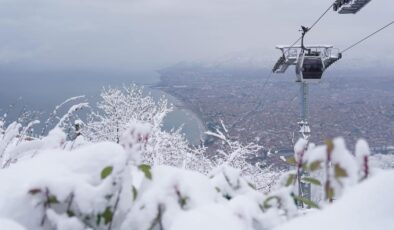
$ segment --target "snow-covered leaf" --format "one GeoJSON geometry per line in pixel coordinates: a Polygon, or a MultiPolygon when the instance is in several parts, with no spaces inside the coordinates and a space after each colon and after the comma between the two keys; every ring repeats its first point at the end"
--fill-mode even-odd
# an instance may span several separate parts
{"type": "Polygon", "coordinates": [[[102,216],[104,220],[104,222],[106,225],[110,223],[112,221],[113,217],[113,213],[110,207],[107,207],[103,213],[102,216]]]}
{"type": "Polygon", "coordinates": [[[112,166],[108,166],[104,168],[101,172],[101,179],[105,179],[107,177],[112,173],[113,169],[113,168],[112,166]]]}
{"type": "Polygon", "coordinates": [[[315,185],[316,185],[320,186],[321,184],[321,182],[317,179],[310,177],[303,177],[302,180],[303,182],[308,183],[315,185]]]}
{"type": "Polygon", "coordinates": [[[317,204],[312,201],[301,196],[296,196],[295,194],[294,199],[298,201],[299,201],[312,208],[320,209],[318,208],[320,208],[317,204]]]}
{"type": "Polygon", "coordinates": [[[345,169],[340,166],[339,164],[335,164],[335,177],[338,178],[343,177],[347,177],[348,175],[348,174],[345,169]]]}
{"type": "Polygon", "coordinates": [[[140,164],[138,168],[143,172],[146,178],[151,179],[152,179],[151,166],[144,164],[140,164]]]}

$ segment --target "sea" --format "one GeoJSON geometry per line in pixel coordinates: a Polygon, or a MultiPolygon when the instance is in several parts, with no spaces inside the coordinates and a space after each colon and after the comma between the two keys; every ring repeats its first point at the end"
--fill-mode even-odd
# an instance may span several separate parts
{"type": "MultiPolygon", "coordinates": [[[[160,81],[160,75],[154,71],[138,71],[133,72],[127,71],[122,71],[62,70],[32,70],[28,71],[15,69],[11,70],[0,70],[0,115],[7,114],[7,121],[13,121],[19,117],[25,111],[34,111],[40,116],[41,120],[45,120],[55,107],[67,99],[72,97],[83,95],[93,109],[99,100],[100,93],[104,87],[122,87],[133,83],[144,87],[144,93],[149,94],[156,99],[164,95],[174,106],[182,104],[177,99],[153,87],[160,81]]],[[[200,119],[191,111],[180,106],[175,108],[164,120],[163,129],[168,131],[174,129],[182,128],[182,131],[191,144],[198,144],[202,137],[204,128],[200,119]]],[[[66,105],[63,112],[68,109],[66,105]]]]}

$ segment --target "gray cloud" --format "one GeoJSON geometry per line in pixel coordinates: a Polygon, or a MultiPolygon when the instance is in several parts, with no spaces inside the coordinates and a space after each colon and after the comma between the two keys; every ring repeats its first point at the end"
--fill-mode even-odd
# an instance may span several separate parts
{"type": "MultiPolygon", "coordinates": [[[[0,0],[0,64],[22,64],[50,68],[61,67],[84,68],[140,69],[159,68],[182,60],[211,59],[237,51],[258,49],[269,55],[278,56],[274,46],[293,42],[299,35],[298,29],[299,25],[310,25],[332,1],[287,0],[111,0],[0,0]]],[[[330,12],[307,38],[307,42],[330,44],[343,48],[384,24],[393,20],[394,1],[374,0],[357,15],[340,15],[330,12]]],[[[348,54],[351,57],[385,58],[388,63],[394,61],[394,28],[391,28],[348,54]]]]}

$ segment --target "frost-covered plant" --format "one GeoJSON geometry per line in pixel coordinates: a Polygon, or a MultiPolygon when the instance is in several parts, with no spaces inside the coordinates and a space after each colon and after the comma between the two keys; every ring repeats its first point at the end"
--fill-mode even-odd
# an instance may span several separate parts
{"type": "MultiPolygon", "coordinates": [[[[10,155],[7,151],[13,144],[17,142],[17,139],[20,133],[21,127],[20,123],[14,122],[13,122],[5,129],[2,128],[2,133],[0,137],[0,163],[1,169],[5,167],[12,161],[12,157],[10,155]]],[[[4,124],[5,123],[0,124],[3,126],[4,124]]]]}
{"type": "Polygon", "coordinates": [[[68,129],[69,131],[68,135],[69,139],[66,143],[64,147],[64,149],[72,150],[73,149],[78,148],[88,143],[88,142],[82,134],[82,130],[84,125],[84,122],[78,119],[74,121],[74,125],[73,127],[68,129]]]}
{"type": "Polygon", "coordinates": [[[59,117],[58,116],[59,110],[61,110],[65,105],[78,100],[83,99],[86,97],[82,95],[83,96],[78,96],[69,98],[64,101],[61,103],[55,106],[55,109],[50,113],[48,119],[44,122],[44,126],[41,132],[41,136],[45,135],[53,126],[57,119],[58,121],[63,120],[63,121],[64,122],[57,122],[57,126],[61,125],[65,125],[64,121],[68,120],[69,120],[73,113],[82,108],[82,107],[86,107],[88,105],[86,103],[77,105],[74,106],[74,109],[69,109],[68,113],[65,113],[67,114],[63,116],[63,119],[59,117]]]}
{"type": "Polygon", "coordinates": [[[356,149],[354,155],[347,149],[343,138],[336,138],[332,140],[326,140],[325,145],[317,146],[310,144],[306,141],[301,139],[297,142],[294,149],[295,153],[294,157],[286,160],[291,164],[294,165],[296,170],[287,175],[287,179],[286,186],[292,186],[294,196],[297,201],[310,207],[318,207],[318,205],[307,198],[300,188],[306,184],[312,186],[312,199],[318,203],[324,200],[330,203],[341,196],[345,189],[356,184],[360,181],[364,180],[371,174],[371,170],[369,158],[370,152],[367,142],[363,140],[359,140],[356,145],[356,149]],[[312,173],[310,176],[304,172],[312,173]]]}
{"type": "Polygon", "coordinates": [[[4,116],[0,121],[0,163],[1,168],[7,167],[12,163],[16,162],[22,158],[35,156],[39,150],[59,148],[72,148],[76,146],[80,146],[82,143],[82,137],[75,143],[66,137],[65,131],[69,131],[73,120],[77,117],[77,112],[84,108],[88,107],[88,103],[81,103],[72,105],[66,113],[62,117],[58,117],[58,110],[67,103],[81,98],[83,97],[75,97],[67,100],[55,108],[50,117],[44,124],[43,132],[52,125],[55,127],[49,131],[47,135],[43,135],[36,137],[32,137],[31,132],[36,125],[40,124],[40,120],[32,120],[27,123],[27,119],[32,116],[30,112],[24,112],[18,120],[27,124],[25,125],[18,122],[13,122],[4,129],[5,125],[4,116]],[[57,124],[52,124],[57,120],[57,124]]]}
{"type": "Polygon", "coordinates": [[[264,168],[260,167],[259,163],[251,163],[250,159],[257,156],[259,152],[263,149],[263,146],[253,143],[244,144],[237,140],[235,140],[229,137],[228,131],[222,121],[222,128],[223,132],[218,129],[217,128],[214,132],[210,131],[206,132],[207,135],[212,136],[218,138],[221,143],[221,147],[216,152],[216,154],[213,159],[214,163],[219,167],[224,166],[229,166],[240,170],[242,176],[250,180],[257,189],[265,192],[269,191],[275,183],[278,177],[283,172],[276,171],[269,167],[264,168]]]}
{"type": "Polygon", "coordinates": [[[151,128],[151,133],[145,149],[141,157],[142,162],[151,165],[168,165],[183,168],[188,168],[203,172],[207,172],[210,168],[208,161],[206,161],[203,153],[205,148],[199,147],[191,147],[180,129],[169,131],[162,130],[163,120],[168,113],[172,111],[172,107],[164,97],[161,98],[156,102],[152,96],[143,94],[143,88],[133,84],[133,85],[123,87],[123,90],[114,88],[104,89],[101,94],[102,99],[97,106],[99,110],[91,114],[89,119],[82,132],[83,136],[92,141],[101,141],[105,140],[119,143],[121,134],[126,130],[130,121],[138,121],[150,124],[151,128]]]}
{"type": "MultiPolygon", "coordinates": [[[[80,155],[82,161],[96,161],[86,168],[72,167],[64,172],[60,169],[60,175],[76,173],[80,170],[84,171],[86,175],[82,178],[72,177],[64,184],[57,183],[50,178],[51,183],[45,184],[33,184],[28,193],[38,209],[42,209],[40,220],[36,225],[44,229],[119,229],[137,194],[137,190],[133,185],[133,181],[132,172],[139,168],[147,177],[150,177],[150,167],[146,165],[140,165],[140,155],[145,150],[147,142],[151,133],[151,124],[135,121],[128,125],[126,130],[120,138],[122,149],[119,145],[112,143],[88,144],[73,151],[69,152],[59,152],[60,160],[65,160],[64,164],[70,166],[70,162],[65,159],[72,160],[67,155],[75,156],[80,155]]],[[[42,157],[47,154],[45,152],[38,154],[38,158],[42,157]]]]}
{"type": "MultiPolygon", "coordinates": [[[[0,188],[0,223],[11,220],[23,228],[35,230],[66,229],[80,230],[97,229],[127,230],[164,229],[174,230],[195,229],[258,230],[275,228],[293,218],[309,214],[304,210],[297,209],[295,201],[299,201],[314,207],[313,203],[297,195],[295,183],[296,172],[292,171],[282,176],[277,187],[272,189],[270,193],[264,194],[254,188],[249,179],[242,176],[242,171],[224,164],[212,171],[208,176],[197,172],[169,166],[158,165],[151,167],[143,163],[142,155],[149,146],[149,141],[152,135],[152,124],[134,120],[128,124],[125,131],[120,137],[119,144],[111,142],[87,143],[83,146],[71,150],[48,145],[46,149],[38,149],[35,158],[27,158],[8,168],[0,171],[0,184],[7,185],[0,188]]],[[[321,171],[325,172],[326,155],[330,151],[331,160],[329,171],[331,175],[320,180],[323,185],[328,178],[333,186],[342,183],[343,187],[338,187],[343,192],[350,184],[348,174],[354,173],[355,181],[363,183],[373,176],[374,170],[369,170],[368,177],[364,180],[365,167],[358,166],[356,157],[337,156],[347,154],[341,139],[333,139],[331,149],[329,140],[324,146],[309,146],[303,157],[303,166],[311,170],[312,164],[318,160],[321,171]],[[340,165],[342,176],[336,177],[336,165],[340,165]],[[353,162],[358,171],[352,173],[351,169],[353,162]]],[[[358,151],[367,152],[365,144],[359,143],[358,151]]],[[[335,199],[339,198],[339,193],[335,193],[335,199]]]]}
{"type": "Polygon", "coordinates": [[[371,155],[369,146],[367,142],[365,140],[361,139],[357,141],[355,149],[355,154],[357,162],[359,169],[359,177],[362,181],[363,180],[369,177],[371,172],[370,163],[370,155],[371,155]]]}
{"type": "Polygon", "coordinates": [[[143,95],[143,88],[133,84],[134,85],[125,86],[121,89],[113,88],[103,89],[101,96],[101,101],[98,102],[97,106],[99,110],[90,114],[89,119],[83,132],[84,136],[95,142],[105,140],[119,143],[119,138],[125,130],[130,120],[135,120],[152,123],[153,128],[161,128],[164,117],[173,109],[165,98],[160,98],[157,103],[150,95],[143,95]]]}
{"type": "Polygon", "coordinates": [[[169,132],[156,129],[154,129],[151,137],[148,142],[147,148],[143,155],[143,162],[150,165],[167,165],[186,169],[190,169],[204,173],[208,173],[212,168],[212,163],[204,156],[205,148],[200,146],[194,147],[189,145],[188,141],[182,133],[180,129],[169,132]]]}

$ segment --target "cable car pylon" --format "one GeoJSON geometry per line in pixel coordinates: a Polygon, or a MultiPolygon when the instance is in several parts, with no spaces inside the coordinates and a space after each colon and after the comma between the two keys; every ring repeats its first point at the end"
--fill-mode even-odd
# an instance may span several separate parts
{"type": "Polygon", "coordinates": [[[309,28],[302,26],[301,46],[285,46],[279,45],[275,47],[282,52],[282,55],[275,64],[272,70],[273,73],[285,73],[290,66],[294,65],[297,79],[296,82],[300,84],[300,92],[301,106],[300,119],[297,123],[299,127],[299,131],[298,132],[301,138],[309,140],[311,135],[311,129],[309,123],[309,83],[319,83],[326,69],[337,61],[342,58],[342,54],[331,45],[321,45],[305,46],[305,35],[309,32],[309,28]]]}
{"type": "MultiPolygon", "coordinates": [[[[339,49],[335,49],[330,45],[323,45],[305,46],[305,36],[311,29],[303,26],[302,27],[301,46],[276,46],[277,49],[281,50],[282,55],[278,60],[272,70],[273,73],[285,73],[288,68],[292,65],[295,65],[295,70],[297,79],[296,82],[300,84],[300,99],[301,105],[299,121],[297,122],[299,129],[299,137],[309,141],[311,134],[311,130],[309,122],[309,83],[318,83],[320,82],[324,72],[327,68],[337,61],[342,58],[342,54],[339,51],[339,49]]],[[[308,199],[311,199],[311,188],[310,184],[305,184],[299,183],[299,195],[308,199]]],[[[304,176],[309,176],[308,172],[303,172],[304,176]]]]}

